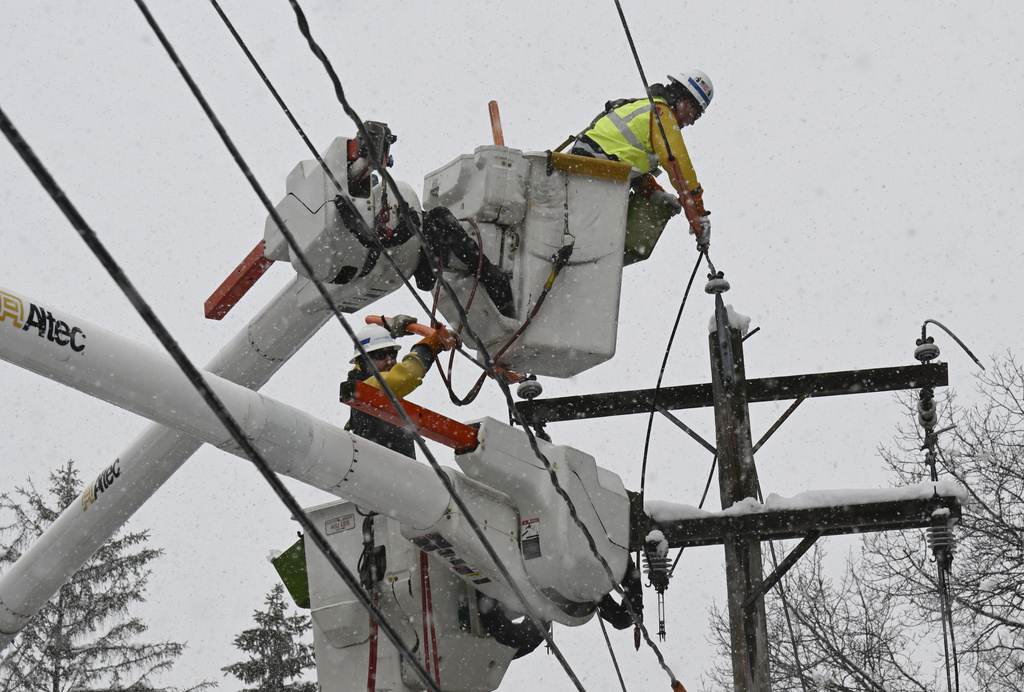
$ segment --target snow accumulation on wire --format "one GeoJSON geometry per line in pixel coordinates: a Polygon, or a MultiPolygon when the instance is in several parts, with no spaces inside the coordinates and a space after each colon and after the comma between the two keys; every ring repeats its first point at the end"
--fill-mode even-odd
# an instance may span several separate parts
{"type": "Polygon", "coordinates": [[[801,509],[826,508],[839,506],[931,498],[937,494],[944,497],[953,496],[963,503],[969,502],[968,492],[959,484],[950,480],[928,481],[896,488],[866,489],[817,490],[801,493],[789,498],[771,493],[762,504],[754,498],[748,498],[721,512],[710,512],[688,505],[647,499],[644,504],[645,510],[655,522],[663,522],[724,516],[735,516],[801,509]]]}

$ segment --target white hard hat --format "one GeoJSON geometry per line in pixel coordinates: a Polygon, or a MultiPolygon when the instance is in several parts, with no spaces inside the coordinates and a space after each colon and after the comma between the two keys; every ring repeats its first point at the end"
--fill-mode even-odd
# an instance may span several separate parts
{"type": "MultiPolygon", "coordinates": [[[[389,348],[393,348],[398,349],[399,347],[395,340],[391,337],[389,330],[377,324],[369,324],[361,329],[357,334],[359,342],[367,353],[371,353],[378,350],[389,348]]],[[[354,351],[354,355],[350,362],[354,363],[361,355],[357,347],[354,351]]]]}
{"type": "Polygon", "coordinates": [[[694,97],[697,101],[703,113],[712,100],[714,90],[713,85],[709,77],[703,72],[699,70],[690,70],[679,73],[668,75],[668,79],[684,86],[694,97]]]}

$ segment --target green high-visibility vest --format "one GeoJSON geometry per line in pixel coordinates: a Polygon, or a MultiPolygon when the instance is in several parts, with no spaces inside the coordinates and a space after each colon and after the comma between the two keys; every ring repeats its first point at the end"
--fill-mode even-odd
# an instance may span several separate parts
{"type": "MultiPolygon", "coordinates": [[[[651,139],[651,129],[652,107],[649,100],[642,99],[630,102],[615,109],[603,117],[589,130],[583,133],[600,146],[603,151],[635,166],[643,173],[647,173],[659,164],[659,160],[654,151],[651,139]]],[[[655,97],[655,102],[668,105],[664,99],[655,97]]]]}

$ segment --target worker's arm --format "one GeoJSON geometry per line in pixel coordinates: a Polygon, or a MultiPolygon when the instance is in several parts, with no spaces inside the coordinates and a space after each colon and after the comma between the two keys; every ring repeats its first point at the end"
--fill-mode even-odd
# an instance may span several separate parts
{"type": "Polygon", "coordinates": [[[702,190],[681,135],[681,129],[671,108],[665,104],[655,102],[666,137],[662,137],[661,131],[655,118],[651,117],[651,143],[662,167],[668,174],[672,185],[679,194],[679,198],[691,227],[699,242],[707,222],[701,219],[708,214],[703,205],[702,190]],[[670,148],[672,159],[668,159],[670,148]]]}
{"type": "Polygon", "coordinates": [[[656,102],[657,112],[666,134],[663,139],[656,117],[651,119],[651,143],[663,169],[668,173],[672,185],[681,197],[701,188],[681,134],[681,129],[671,108],[663,103],[656,102]],[[673,159],[669,160],[669,148],[673,159]]]}
{"type": "MultiPolygon", "coordinates": [[[[397,364],[389,371],[381,373],[381,376],[391,390],[397,396],[403,398],[412,392],[421,384],[428,367],[421,359],[422,355],[414,347],[413,351],[405,356],[401,362],[397,364]]],[[[381,389],[380,383],[376,377],[369,377],[365,383],[376,388],[381,389]]]]}
{"type": "MultiPolygon", "coordinates": [[[[447,348],[444,341],[447,333],[442,327],[413,346],[410,352],[396,365],[388,372],[381,373],[381,376],[395,395],[403,398],[416,389],[422,382],[423,378],[433,363],[438,353],[447,348]]],[[[375,376],[365,380],[366,384],[381,389],[380,383],[375,376]]]]}

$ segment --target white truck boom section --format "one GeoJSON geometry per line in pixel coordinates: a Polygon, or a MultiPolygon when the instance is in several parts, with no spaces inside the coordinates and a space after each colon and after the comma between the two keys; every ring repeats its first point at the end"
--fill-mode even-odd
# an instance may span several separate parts
{"type": "MultiPolygon", "coordinates": [[[[503,146],[486,146],[426,175],[423,206],[405,182],[386,189],[367,172],[365,142],[338,137],[323,154],[330,175],[315,161],[302,161],[287,178],[285,197],[276,207],[312,269],[311,277],[275,222],[267,221],[263,243],[247,259],[290,261],[299,275],[207,364],[203,377],[272,469],[344,499],[311,511],[344,559],[358,560],[365,548],[337,508],[374,512],[392,588],[374,592],[385,612],[423,624],[422,636],[408,635],[445,691],[474,692],[496,689],[511,658],[530,649],[513,620],[528,608],[543,620],[574,626],[589,621],[599,602],[624,576],[628,564],[629,500],[620,479],[580,451],[537,441],[578,517],[556,492],[547,466],[539,459],[522,431],[488,418],[477,421],[479,445],[454,457],[461,470],[443,469],[527,602],[523,605],[433,469],[255,392],[332,316],[311,278],[321,283],[342,311],[355,311],[400,288],[409,278],[435,285],[425,274],[428,256],[442,259],[442,271],[461,306],[440,290],[438,308],[452,326],[476,330],[499,366],[529,374],[569,378],[614,356],[631,165],[546,152],[523,152],[503,146]],[[501,314],[487,292],[476,290],[484,263],[512,301],[501,314]],[[394,201],[400,192],[414,218],[403,217],[394,201]],[[596,555],[576,522],[578,518],[596,543],[596,555]],[[405,602],[418,589],[422,604],[405,602]],[[394,588],[408,581],[405,597],[394,588]]],[[[170,357],[0,287],[0,358],[152,420],[0,579],[0,650],[7,646],[41,608],[204,442],[239,455],[236,443],[170,357]]],[[[314,549],[306,552],[320,683],[325,692],[364,690],[349,667],[370,657],[382,689],[419,688],[389,642],[375,643],[357,602],[314,549]]],[[[393,138],[384,123],[370,128],[384,152],[393,138]]],[[[234,303],[214,306],[221,316],[234,303]]]]}
{"type": "MultiPolygon", "coordinates": [[[[204,379],[274,471],[312,485],[398,522],[402,534],[474,589],[504,604],[514,614],[523,608],[432,468],[216,375],[204,373],[204,379]]],[[[555,492],[545,467],[535,456],[523,432],[489,418],[479,421],[479,447],[456,458],[465,473],[444,469],[532,608],[541,618],[571,626],[586,623],[595,613],[595,603],[615,587],[555,492]]],[[[238,455],[236,443],[170,357],[1,287],[6,304],[22,306],[0,320],[0,358],[180,431],[177,445],[191,454],[198,439],[238,455]]],[[[94,533],[100,527],[108,537],[131,516],[123,508],[136,507],[154,492],[153,469],[143,469],[147,480],[136,479],[137,468],[116,459],[0,581],[0,631],[10,640],[60,583],[83,563],[99,545],[94,533]]],[[[618,582],[627,565],[629,501],[620,479],[577,450],[541,442],[544,451],[618,582]]]]}
{"type": "MultiPolygon", "coordinates": [[[[63,536],[57,544],[35,543],[0,579],[0,647],[5,646],[37,611],[181,466],[202,445],[203,441],[173,428],[154,423],[146,427],[116,458],[100,477],[131,477],[132,493],[107,493],[98,511],[84,512],[72,505],[54,522],[52,533],[63,536]],[[73,526],[73,536],[66,531],[73,526]]],[[[326,322],[330,312],[308,313],[297,308],[296,295],[308,281],[297,276],[209,362],[205,370],[250,388],[259,388],[326,322]]],[[[0,291],[0,330],[17,329],[32,340],[26,346],[37,349],[49,344],[59,358],[91,350],[93,333],[61,319],[42,306],[5,291],[0,291]]]]}

